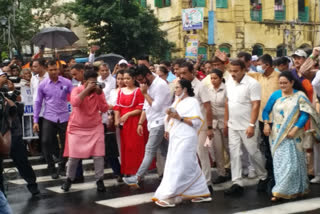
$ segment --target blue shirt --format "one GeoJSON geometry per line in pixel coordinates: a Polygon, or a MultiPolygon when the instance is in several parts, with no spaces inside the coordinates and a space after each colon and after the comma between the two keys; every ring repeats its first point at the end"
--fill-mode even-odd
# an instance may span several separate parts
{"type": "MultiPolygon", "coordinates": [[[[269,114],[270,114],[275,103],[278,99],[282,97],[282,92],[281,90],[277,90],[271,95],[262,113],[262,117],[264,121],[267,120],[269,121],[269,114]]],[[[309,118],[309,117],[308,113],[301,111],[300,110],[300,115],[297,122],[294,124],[299,128],[303,128],[307,122],[309,118]]],[[[294,93],[298,92],[298,90],[294,90],[294,93]]]]}

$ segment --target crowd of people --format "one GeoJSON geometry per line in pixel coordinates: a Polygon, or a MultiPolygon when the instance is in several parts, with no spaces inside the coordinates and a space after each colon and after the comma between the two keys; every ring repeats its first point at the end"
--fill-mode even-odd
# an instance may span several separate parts
{"type": "MultiPolygon", "coordinates": [[[[320,48],[315,47],[309,57],[303,49],[296,50],[292,56],[273,59],[268,53],[258,57],[245,52],[238,53],[236,58],[231,58],[225,53],[218,50],[210,60],[205,61],[199,56],[196,62],[185,59],[177,59],[172,62],[162,61],[158,64],[151,64],[147,55],[128,62],[124,59],[120,60],[113,69],[102,61],[94,61],[94,49],[90,50],[89,63],[77,64],[73,58],[66,63],[56,60],[36,58],[29,63],[29,68],[20,69],[22,65],[21,61],[15,59],[2,66],[0,72],[1,102],[1,144],[5,144],[7,134],[11,133],[11,145],[8,152],[32,195],[40,194],[36,181],[36,176],[28,159],[28,151],[34,150],[33,141],[24,144],[22,131],[29,128],[38,134],[40,143],[37,148],[45,160],[52,179],[67,176],[61,187],[67,193],[74,183],[84,182],[82,159],[93,158],[97,191],[106,192],[103,180],[105,166],[110,166],[118,182],[123,182],[131,186],[139,186],[148,171],[156,168],[161,182],[152,199],[160,207],[173,207],[184,200],[195,202],[211,202],[214,185],[232,180],[231,188],[225,190],[225,195],[241,195],[244,189],[244,177],[258,179],[257,191],[269,194],[272,201],[295,198],[307,194],[309,190],[309,183],[320,183],[320,118],[319,114],[320,86],[319,55],[320,48]],[[21,123],[21,119],[26,109],[22,104],[31,103],[33,110],[33,128],[21,123]],[[212,179],[212,167],[216,167],[217,176],[212,179]]],[[[0,189],[4,192],[1,160],[0,189]]]]}

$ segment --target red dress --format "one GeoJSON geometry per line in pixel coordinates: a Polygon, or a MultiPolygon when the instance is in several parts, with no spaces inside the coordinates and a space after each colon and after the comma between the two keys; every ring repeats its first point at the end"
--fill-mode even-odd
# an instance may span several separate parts
{"type": "MultiPolygon", "coordinates": [[[[121,173],[128,175],[135,175],[143,159],[145,151],[145,146],[147,142],[148,138],[148,133],[146,123],[145,121],[144,126],[144,135],[140,137],[137,133],[137,128],[140,117],[140,113],[139,115],[128,117],[127,121],[123,125],[123,127],[120,132],[121,142],[121,173]]],[[[144,97],[138,87],[130,94],[124,94],[121,89],[119,91],[116,106],[115,104],[114,110],[120,112],[120,117],[127,113],[132,111],[138,109],[142,110],[144,101],[144,97]]]]}

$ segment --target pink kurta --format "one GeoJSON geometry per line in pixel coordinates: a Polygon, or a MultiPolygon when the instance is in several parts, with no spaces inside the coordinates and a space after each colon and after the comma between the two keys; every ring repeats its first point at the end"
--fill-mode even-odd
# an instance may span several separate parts
{"type": "Polygon", "coordinates": [[[106,112],[108,109],[108,105],[106,102],[104,94],[99,95],[95,93],[85,97],[83,101],[80,100],[78,95],[85,89],[83,85],[73,89],[71,95],[70,102],[72,106],[72,112],[69,119],[68,126],[66,134],[66,142],[65,147],[64,156],[68,156],[74,158],[88,158],[92,156],[104,156],[105,154],[104,129],[102,124],[102,120],[100,112],[106,112]]]}

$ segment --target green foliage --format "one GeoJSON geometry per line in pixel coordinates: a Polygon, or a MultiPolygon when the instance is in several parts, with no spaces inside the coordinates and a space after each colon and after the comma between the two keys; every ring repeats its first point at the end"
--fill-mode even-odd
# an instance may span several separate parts
{"type": "MultiPolygon", "coordinates": [[[[0,0],[0,6],[1,16],[5,16],[10,22],[11,28],[11,34],[13,39],[11,46],[17,49],[20,54],[23,45],[31,43],[31,39],[39,30],[41,25],[48,22],[52,17],[60,12],[60,7],[53,5],[58,0],[0,0]]],[[[8,50],[7,40],[5,43],[3,40],[3,35],[1,30],[2,38],[0,42],[0,47],[3,52],[8,50]]],[[[2,28],[8,29],[8,24],[2,28]]],[[[6,41],[8,36],[6,35],[6,41]]]]}
{"type": "Polygon", "coordinates": [[[145,54],[148,54],[156,58],[164,58],[166,54],[173,46],[165,39],[166,33],[159,29],[160,23],[149,8],[145,8],[140,5],[138,1],[134,0],[75,0],[75,3],[70,3],[64,6],[77,15],[79,22],[88,28],[88,39],[101,47],[101,52],[106,53],[112,52],[123,55],[127,58],[130,58],[145,54]]]}

